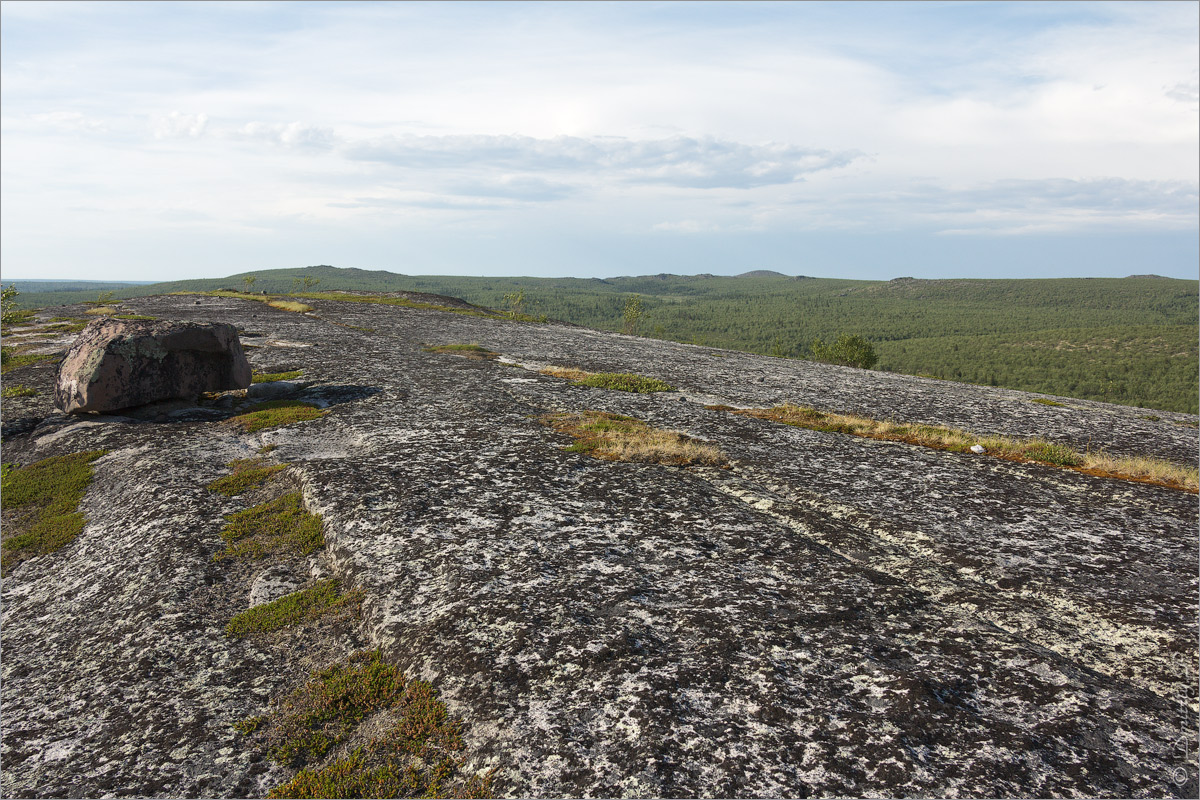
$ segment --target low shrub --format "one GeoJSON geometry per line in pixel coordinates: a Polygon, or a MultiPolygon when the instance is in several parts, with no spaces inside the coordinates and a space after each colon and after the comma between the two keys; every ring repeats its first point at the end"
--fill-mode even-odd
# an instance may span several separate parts
{"type": "Polygon", "coordinates": [[[239,426],[248,434],[267,428],[276,427],[303,421],[318,419],[327,413],[313,404],[291,400],[276,400],[255,404],[239,415],[232,417],[230,421],[239,426]]]}
{"type": "Polygon", "coordinates": [[[226,634],[235,638],[268,633],[287,627],[314,620],[335,611],[349,609],[361,601],[362,593],[358,591],[343,593],[341,583],[338,579],[328,579],[308,588],[287,595],[274,601],[257,606],[234,616],[226,627],[226,634]]]}
{"type": "Polygon", "coordinates": [[[0,572],[6,573],[22,561],[35,556],[53,552],[72,542],[84,528],[85,519],[77,508],[93,478],[92,463],[108,451],[98,450],[47,458],[23,467],[6,464],[0,475],[0,504],[4,509],[16,511],[5,526],[0,544],[0,572]]]}
{"type": "Polygon", "coordinates": [[[215,556],[217,560],[235,558],[254,560],[273,553],[282,552],[309,555],[324,546],[320,516],[308,513],[304,506],[299,492],[284,495],[274,500],[228,516],[220,535],[226,543],[226,548],[215,556]]]}

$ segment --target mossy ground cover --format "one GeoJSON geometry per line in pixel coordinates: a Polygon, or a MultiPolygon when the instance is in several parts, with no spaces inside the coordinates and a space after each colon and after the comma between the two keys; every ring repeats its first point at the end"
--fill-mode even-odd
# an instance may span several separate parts
{"type": "Polygon", "coordinates": [[[253,458],[249,459],[238,459],[230,462],[226,465],[233,470],[232,474],[219,478],[207,485],[208,489],[231,497],[261,486],[273,475],[287,468],[288,464],[271,464],[264,458],[253,458]]]}
{"type": "Polygon", "coordinates": [[[1073,447],[1036,438],[1019,439],[1010,437],[978,435],[950,427],[877,420],[862,416],[824,412],[808,407],[785,404],[771,408],[731,410],[736,414],[764,419],[813,430],[846,434],[868,438],[900,442],[956,452],[968,452],[972,446],[979,445],[992,457],[1072,469],[1094,475],[1149,483],[1194,492],[1200,484],[1200,475],[1196,468],[1157,459],[1138,457],[1117,457],[1098,452],[1080,452],[1073,447]]]}
{"type": "Polygon", "coordinates": [[[55,356],[47,354],[23,353],[12,347],[5,346],[0,348],[0,374],[6,374],[13,370],[36,363],[52,360],[55,356]]]}
{"type": "Polygon", "coordinates": [[[248,434],[260,430],[320,418],[329,412],[321,410],[314,404],[291,400],[277,400],[259,403],[246,409],[242,414],[232,417],[230,421],[239,426],[248,434]]]}
{"type": "Polygon", "coordinates": [[[309,514],[304,506],[299,492],[284,495],[274,500],[228,516],[220,535],[226,543],[225,549],[214,557],[218,560],[233,558],[255,560],[271,554],[282,552],[309,555],[324,546],[320,516],[309,514]]]}
{"type": "Polygon", "coordinates": [[[361,604],[362,592],[358,591],[343,592],[341,583],[337,578],[318,582],[313,586],[287,595],[272,602],[260,605],[234,616],[227,625],[226,632],[229,636],[242,637],[269,633],[288,627],[315,620],[334,612],[352,612],[361,604]]]}
{"type": "Polygon", "coordinates": [[[575,443],[566,448],[566,452],[584,452],[602,460],[625,461],[671,465],[686,465],[690,464],[723,465],[726,461],[719,448],[675,431],[654,428],[639,420],[607,412],[589,410],[577,413],[561,413],[544,416],[541,421],[553,429],[570,435],[576,439],[575,443]]]}
{"type": "Polygon", "coordinates": [[[0,389],[0,397],[10,398],[34,396],[38,394],[38,390],[21,384],[15,384],[6,386],[0,389]]]}
{"type": "Polygon", "coordinates": [[[54,552],[69,543],[83,530],[86,521],[77,508],[93,476],[92,463],[106,453],[103,449],[49,458],[21,467],[7,464],[0,474],[0,503],[7,514],[0,549],[0,572],[5,574],[22,561],[35,556],[54,552]]]}
{"type": "Polygon", "coordinates": [[[400,669],[384,662],[379,652],[355,653],[345,661],[313,673],[311,680],[288,695],[272,713],[248,719],[236,726],[239,731],[260,738],[272,760],[301,769],[291,781],[270,791],[269,798],[401,797],[488,797],[491,792],[491,778],[462,775],[463,745],[459,722],[454,721],[430,684],[407,677],[400,669]],[[320,764],[337,746],[348,740],[360,724],[376,714],[385,714],[390,723],[383,734],[330,763],[320,764]]]}
{"type": "Polygon", "coordinates": [[[476,360],[493,360],[499,357],[499,353],[487,349],[477,344],[444,344],[424,347],[424,351],[442,354],[453,354],[476,360]]]}
{"type": "Polygon", "coordinates": [[[298,369],[286,371],[270,373],[255,373],[252,377],[252,383],[262,383],[286,380],[293,380],[299,378],[302,374],[303,370],[298,369]]]}
{"type": "Polygon", "coordinates": [[[594,373],[574,368],[552,366],[542,369],[540,373],[569,380],[574,384],[596,388],[637,393],[647,393],[669,391],[674,391],[674,387],[658,379],[631,373],[594,373]]]}

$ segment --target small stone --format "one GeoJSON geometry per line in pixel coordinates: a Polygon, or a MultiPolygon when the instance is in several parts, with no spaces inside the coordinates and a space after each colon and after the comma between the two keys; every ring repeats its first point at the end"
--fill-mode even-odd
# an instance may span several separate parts
{"type": "Polygon", "coordinates": [[[971,452],[978,454],[981,454],[986,452],[985,448],[982,445],[976,444],[970,447],[971,452]]]}

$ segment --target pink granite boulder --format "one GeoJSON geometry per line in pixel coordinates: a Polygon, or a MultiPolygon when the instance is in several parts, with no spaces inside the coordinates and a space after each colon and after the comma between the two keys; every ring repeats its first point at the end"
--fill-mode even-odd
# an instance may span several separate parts
{"type": "Polygon", "coordinates": [[[251,369],[244,354],[235,327],[229,324],[158,321],[132,321],[104,318],[90,323],[79,335],[60,365],[54,395],[55,407],[70,413],[106,412],[174,398],[192,399],[203,392],[247,388],[251,382],[251,369]]]}

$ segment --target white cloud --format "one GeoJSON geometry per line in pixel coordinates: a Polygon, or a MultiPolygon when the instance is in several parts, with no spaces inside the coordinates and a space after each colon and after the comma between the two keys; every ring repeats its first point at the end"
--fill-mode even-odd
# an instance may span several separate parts
{"type": "Polygon", "coordinates": [[[210,119],[206,113],[189,114],[178,111],[173,111],[166,114],[154,115],[149,122],[152,134],[155,139],[196,138],[203,135],[210,119]]]}

